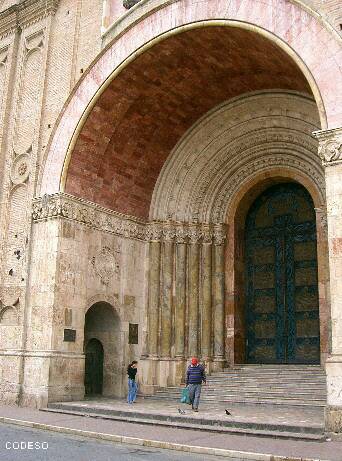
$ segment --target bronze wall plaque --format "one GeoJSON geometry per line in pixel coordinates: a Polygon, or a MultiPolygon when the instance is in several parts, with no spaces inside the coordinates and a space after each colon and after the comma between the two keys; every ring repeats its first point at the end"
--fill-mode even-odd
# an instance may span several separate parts
{"type": "Polygon", "coordinates": [[[138,344],[138,324],[134,324],[130,323],[129,326],[129,344],[138,344]]]}
{"type": "Polygon", "coordinates": [[[69,342],[75,342],[76,338],[76,330],[72,329],[64,329],[64,341],[69,342]]]}

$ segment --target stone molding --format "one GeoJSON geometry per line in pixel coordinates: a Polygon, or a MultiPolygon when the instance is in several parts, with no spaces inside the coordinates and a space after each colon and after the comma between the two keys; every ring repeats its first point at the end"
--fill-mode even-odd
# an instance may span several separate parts
{"type": "Polygon", "coordinates": [[[319,148],[318,152],[324,166],[328,166],[342,162],[342,128],[337,128],[337,129],[317,131],[312,134],[318,139],[319,143],[319,148]]]}
{"type": "Polygon", "coordinates": [[[180,243],[213,243],[217,245],[223,245],[225,238],[225,228],[224,224],[193,223],[186,223],[167,221],[162,222],[160,221],[148,222],[107,209],[96,204],[73,196],[65,193],[58,193],[51,195],[45,195],[39,198],[34,198],[32,206],[32,219],[35,224],[44,221],[52,219],[65,219],[73,221],[103,232],[112,233],[121,237],[140,240],[150,242],[157,242],[168,241],[180,243]]]}
{"type": "MultiPolygon", "coordinates": [[[[152,14],[156,11],[161,10],[166,7],[175,3],[177,3],[181,0],[123,0],[123,4],[128,10],[127,12],[115,20],[103,33],[103,48],[107,45],[119,35],[120,35],[138,23],[145,17],[152,14]],[[138,4],[136,8],[132,9],[130,8],[138,4]],[[132,6],[126,7],[125,3],[126,3],[132,6]]],[[[318,20],[330,31],[337,35],[338,39],[339,32],[330,21],[305,2],[305,0],[291,0],[296,6],[306,12],[311,16],[318,20]]]]}
{"type": "Polygon", "coordinates": [[[32,215],[33,222],[38,222],[51,219],[62,218],[86,225],[98,230],[115,234],[124,237],[142,240],[146,239],[146,222],[109,210],[94,203],[63,193],[56,193],[58,194],[48,195],[33,200],[32,215]]]}
{"type": "Polygon", "coordinates": [[[57,10],[60,0],[25,0],[8,8],[0,13],[0,37],[3,38],[9,35],[18,29],[23,29],[28,27],[55,13],[57,10]]]}

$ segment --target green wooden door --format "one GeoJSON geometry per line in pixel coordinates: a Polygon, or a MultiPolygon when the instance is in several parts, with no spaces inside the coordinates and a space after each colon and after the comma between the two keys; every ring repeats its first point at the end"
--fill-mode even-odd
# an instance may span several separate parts
{"type": "Polygon", "coordinates": [[[85,394],[102,394],[103,380],[103,360],[104,356],[103,347],[100,341],[94,338],[87,342],[85,353],[85,394]]]}
{"type": "Polygon", "coordinates": [[[320,359],[318,287],[317,278],[317,261],[315,211],[311,197],[303,187],[294,183],[287,183],[271,187],[258,197],[250,209],[246,220],[245,239],[246,256],[245,263],[245,313],[247,329],[246,341],[247,363],[319,363],[320,359]]]}

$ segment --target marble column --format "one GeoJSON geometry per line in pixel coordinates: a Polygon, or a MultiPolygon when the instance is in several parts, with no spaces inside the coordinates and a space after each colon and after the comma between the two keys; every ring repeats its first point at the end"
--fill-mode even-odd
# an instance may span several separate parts
{"type": "Polygon", "coordinates": [[[159,240],[159,233],[157,228],[154,228],[152,232],[152,237],[149,246],[149,287],[148,310],[148,355],[151,357],[158,357],[158,343],[159,321],[160,293],[160,250],[161,244],[159,240]]]}
{"type": "Polygon", "coordinates": [[[199,309],[199,239],[200,235],[197,228],[195,226],[189,230],[189,237],[190,239],[189,250],[188,279],[188,353],[191,356],[198,356],[199,309]]]}
{"type": "Polygon", "coordinates": [[[176,236],[176,270],[175,275],[176,279],[175,302],[175,354],[176,358],[183,358],[185,353],[185,320],[186,298],[186,253],[187,247],[182,229],[178,229],[176,236]]]}
{"type": "Polygon", "coordinates": [[[166,358],[170,358],[171,354],[172,317],[172,293],[173,271],[173,242],[174,232],[171,227],[166,227],[163,232],[162,255],[162,264],[161,273],[162,277],[161,292],[161,340],[160,338],[161,346],[161,357],[166,358]]]}
{"type": "Polygon", "coordinates": [[[216,225],[214,229],[214,253],[213,276],[213,302],[214,324],[214,361],[224,361],[224,334],[225,330],[224,305],[224,238],[225,240],[223,225],[216,225]]]}
{"type": "Polygon", "coordinates": [[[328,235],[330,286],[331,314],[331,346],[330,355],[326,362],[327,386],[327,405],[325,415],[326,431],[342,432],[342,128],[313,133],[319,141],[319,154],[325,167],[328,235]]]}
{"type": "Polygon", "coordinates": [[[210,233],[210,229],[203,229],[202,258],[202,272],[201,270],[202,278],[202,342],[201,340],[202,357],[208,361],[212,354],[212,281],[212,239],[210,233]]]}

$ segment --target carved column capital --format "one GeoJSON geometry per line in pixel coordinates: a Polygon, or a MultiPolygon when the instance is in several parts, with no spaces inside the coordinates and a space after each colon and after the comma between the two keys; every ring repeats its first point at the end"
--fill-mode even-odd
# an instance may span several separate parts
{"type": "Polygon", "coordinates": [[[176,231],[175,227],[173,223],[165,223],[163,224],[162,233],[162,237],[164,241],[173,242],[176,236],[176,231]]]}
{"type": "Polygon", "coordinates": [[[223,245],[226,238],[226,232],[224,224],[216,224],[215,223],[213,232],[214,240],[214,244],[217,245],[223,245]]]}
{"type": "Polygon", "coordinates": [[[161,223],[157,222],[152,222],[148,224],[148,229],[146,234],[149,241],[152,242],[160,242],[161,239],[163,234],[163,229],[161,223]]]}
{"type": "Polygon", "coordinates": [[[202,224],[202,228],[201,230],[202,236],[202,240],[203,244],[212,244],[213,236],[213,234],[211,226],[208,224],[202,224]]]}
{"type": "Polygon", "coordinates": [[[312,134],[318,139],[319,143],[319,148],[318,152],[324,166],[329,166],[338,163],[342,163],[342,128],[335,128],[337,129],[317,131],[312,134]]]}
{"type": "Polygon", "coordinates": [[[187,243],[187,236],[186,229],[181,224],[177,223],[176,226],[175,231],[175,235],[176,243],[180,244],[184,244],[187,243]]]}
{"type": "Polygon", "coordinates": [[[201,238],[201,232],[197,224],[190,224],[188,228],[188,234],[189,242],[192,244],[198,244],[201,238]]]}

